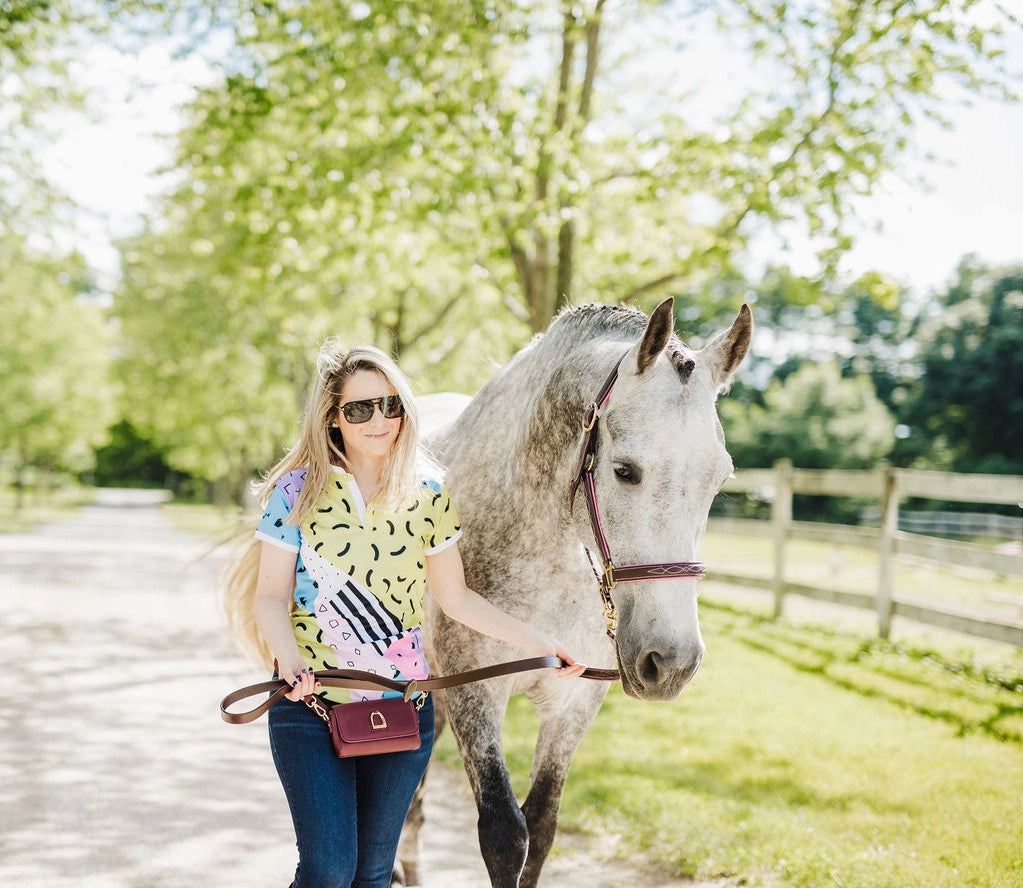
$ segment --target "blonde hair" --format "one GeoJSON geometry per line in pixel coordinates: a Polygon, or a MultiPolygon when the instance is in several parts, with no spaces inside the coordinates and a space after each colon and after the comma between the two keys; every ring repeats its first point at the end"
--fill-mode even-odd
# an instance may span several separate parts
{"type": "Polygon", "coordinates": [[[222,576],[224,614],[229,632],[248,657],[267,669],[272,667],[273,657],[269,647],[259,631],[254,612],[254,601],[258,578],[258,571],[261,548],[260,541],[247,532],[225,564],[222,576]]]}
{"type": "MultiPolygon", "coordinates": [[[[280,461],[269,471],[256,491],[261,507],[265,508],[279,479],[292,470],[306,468],[306,479],[288,517],[289,524],[300,525],[328,482],[332,465],[339,464],[350,471],[339,430],[331,426],[338,415],[344,383],[358,370],[370,370],[380,373],[401,399],[405,411],[397,438],[388,457],[379,489],[370,502],[389,512],[399,512],[412,506],[418,501],[422,472],[440,476],[439,468],[421,446],[419,420],[409,381],[391,358],[374,346],[362,345],[346,350],[337,339],[328,339],[322,345],[316,364],[316,374],[307,403],[300,437],[280,461]]],[[[270,666],[271,656],[265,641],[260,637],[253,610],[258,574],[260,541],[253,540],[228,563],[224,577],[224,604],[228,625],[232,633],[258,662],[270,666]]]]}

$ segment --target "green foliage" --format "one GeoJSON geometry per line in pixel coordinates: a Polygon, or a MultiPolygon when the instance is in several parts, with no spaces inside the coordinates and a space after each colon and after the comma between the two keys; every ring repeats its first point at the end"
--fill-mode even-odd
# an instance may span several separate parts
{"type": "Polygon", "coordinates": [[[0,484],[0,534],[24,534],[41,525],[54,523],[70,519],[81,506],[93,501],[95,492],[90,488],[84,488],[71,484],[61,484],[56,486],[46,485],[27,490],[22,486],[11,488],[0,484]]]}
{"type": "Polygon", "coordinates": [[[1023,268],[985,268],[968,256],[959,267],[958,278],[936,307],[936,312],[923,324],[919,335],[922,371],[904,415],[914,434],[900,445],[898,452],[901,461],[933,462],[933,452],[943,455],[942,466],[957,471],[1023,474],[1023,460],[1019,443],[1023,438],[1023,268]]]}
{"type": "MultiPolygon", "coordinates": [[[[215,33],[224,75],[190,102],[165,194],[141,235],[123,244],[125,277],[114,304],[125,336],[120,374],[127,393],[125,417],[180,469],[241,487],[254,470],[272,461],[293,432],[315,347],[327,335],[376,343],[395,354],[422,391],[446,388],[472,392],[567,300],[626,300],[648,307],[669,288],[695,293],[698,319],[711,319],[736,296],[718,283],[735,279],[748,238],[758,231],[798,228],[816,238],[824,270],[847,245],[850,206],[903,158],[919,117],[936,115],[954,91],[1006,93],[1011,79],[999,65],[999,27],[978,31],[966,0],[936,0],[891,6],[849,0],[796,6],[758,0],[734,0],[713,6],[647,2],[563,4],[506,0],[394,0],[347,4],[176,0],[154,4],[127,0],[26,2],[0,8],[0,69],[14,72],[2,121],[18,122],[0,142],[0,166],[17,172],[0,181],[2,226],[51,219],[33,200],[47,191],[32,186],[31,148],[42,110],[71,102],[75,54],[88,40],[137,41],[161,34],[189,52],[215,33]],[[757,72],[707,115],[700,107],[689,48],[717,40],[757,72]]],[[[893,341],[883,327],[894,310],[883,281],[867,281],[850,326],[869,333],[853,357],[878,359],[868,368],[885,400],[894,404],[897,388],[879,353],[893,341]]],[[[828,299],[821,287],[794,281],[779,294],[826,318],[828,299]]]]}
{"type": "MultiPolygon", "coordinates": [[[[807,362],[792,360],[780,366],[765,391],[747,392],[744,398],[723,398],[718,407],[733,462],[740,468],[766,467],[785,457],[799,468],[822,469],[856,469],[873,467],[889,453],[894,443],[895,419],[877,396],[869,375],[843,377],[835,361],[807,362]]],[[[825,520],[858,523],[861,504],[854,500],[796,495],[793,500],[794,516],[800,520],[825,520]]],[[[738,503],[728,499],[715,502],[715,513],[742,514],[752,517],[762,510],[762,503],[749,501],[738,503]]]]}
{"type": "Polygon", "coordinates": [[[934,112],[942,78],[960,79],[974,89],[999,76],[989,56],[995,31],[969,41],[959,3],[937,0],[908,9],[841,1],[801,16],[784,6],[737,1],[720,8],[716,24],[769,72],[709,121],[689,119],[689,83],[669,69],[658,80],[657,110],[650,112],[649,60],[686,70],[678,29],[693,37],[713,31],[713,16],[678,17],[681,8],[646,3],[571,5],[555,10],[549,3],[371,2],[343,6],[318,0],[302,4],[218,5],[217,16],[233,25],[234,42],[221,82],[203,91],[189,108],[190,124],[179,137],[176,184],[143,236],[125,246],[126,280],[115,305],[127,338],[122,374],[133,392],[128,416],[182,470],[241,481],[273,458],[292,432],[315,343],[328,334],[375,343],[393,352],[423,389],[475,388],[568,298],[653,301],[664,287],[695,284],[732,271],[754,223],[772,225],[799,220],[835,251],[847,243],[843,227],[850,199],[867,191],[904,151],[915,112],[934,112]]]}
{"type": "Polygon", "coordinates": [[[166,486],[171,472],[161,452],[148,440],[140,436],[130,423],[122,419],[109,429],[109,440],[96,450],[96,464],[91,474],[91,482],[98,487],[161,487],[166,486]]]}
{"type": "Polygon", "coordinates": [[[0,71],[4,72],[0,100],[0,236],[24,236],[30,231],[41,231],[54,221],[53,204],[57,197],[38,167],[35,145],[43,126],[41,118],[54,108],[77,105],[81,99],[72,86],[67,72],[68,58],[58,47],[70,28],[67,19],[71,4],[55,0],[9,0],[0,5],[0,71]]]}
{"type": "Polygon", "coordinates": [[[843,378],[835,362],[803,365],[783,382],[772,382],[763,395],[763,403],[746,404],[728,399],[722,400],[719,409],[735,464],[747,467],[768,466],[782,458],[787,458],[800,468],[870,468],[889,453],[894,440],[894,419],[875,394],[867,377],[843,378]]]}
{"type": "Polygon", "coordinates": [[[80,472],[93,466],[93,448],[104,440],[114,407],[108,376],[110,337],[105,311],[81,296],[81,279],[85,269],[80,259],[62,263],[33,253],[14,239],[0,245],[0,313],[5,321],[0,327],[0,387],[4,393],[0,403],[0,454],[10,463],[17,477],[30,465],[51,469],[80,472]]]}

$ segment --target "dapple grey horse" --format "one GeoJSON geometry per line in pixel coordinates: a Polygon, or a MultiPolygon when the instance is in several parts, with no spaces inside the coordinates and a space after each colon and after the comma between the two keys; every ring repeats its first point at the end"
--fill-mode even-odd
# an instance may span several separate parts
{"type": "MultiPolygon", "coordinates": [[[[753,317],[745,304],[731,326],[699,351],[691,351],[674,333],[673,304],[669,298],[648,317],[630,308],[601,305],[568,308],[488,381],[463,411],[430,441],[442,464],[465,533],[460,544],[469,586],[503,608],[557,636],[579,660],[593,666],[619,665],[624,693],[642,700],[670,700],[677,696],[698,669],[704,650],[698,619],[696,581],[693,571],[652,579],[648,573],[607,587],[617,615],[617,631],[607,631],[596,577],[606,564],[651,568],[694,565],[712,500],[732,470],[715,404],[750,346],[753,317]],[[592,522],[581,487],[571,497],[585,426],[590,426],[591,477],[597,516],[592,522]],[[599,404],[592,404],[617,365],[617,377],[599,404]]],[[[477,802],[479,843],[494,888],[534,888],[554,839],[559,805],[570,761],[608,691],[605,682],[560,680],[545,670],[448,689],[439,701],[452,728],[477,802]],[[529,792],[521,806],[513,794],[502,750],[501,727],[512,694],[526,694],[540,714],[529,792]]],[[[428,620],[427,650],[433,674],[449,674],[522,657],[526,654],[450,621],[433,605],[428,620]]],[[[401,857],[410,881],[415,879],[419,816],[414,809],[408,822],[401,857]]]]}

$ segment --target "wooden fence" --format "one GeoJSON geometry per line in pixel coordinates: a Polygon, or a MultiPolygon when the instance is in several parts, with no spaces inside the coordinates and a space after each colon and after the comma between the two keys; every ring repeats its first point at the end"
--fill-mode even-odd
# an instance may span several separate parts
{"type": "Polygon", "coordinates": [[[794,469],[789,460],[782,460],[772,469],[739,471],[723,488],[726,493],[748,493],[771,504],[771,521],[722,518],[712,518],[708,528],[717,532],[770,537],[773,541],[773,569],[770,579],[714,570],[711,579],[773,590],[775,615],[781,615],[785,595],[792,594],[854,607],[876,609],[879,635],[888,638],[893,617],[899,615],[913,620],[1023,647],[1023,622],[1011,619],[986,619],[960,611],[900,599],[894,588],[894,561],[899,556],[912,556],[941,564],[988,570],[1000,575],[1023,576],[1023,555],[978,545],[899,531],[899,502],[909,497],[943,501],[1023,505],[1023,476],[970,475],[895,469],[887,465],[871,471],[794,469]],[[793,539],[815,540],[872,549],[878,553],[878,570],[874,595],[793,583],[786,576],[787,543],[793,539]],[[880,528],[793,521],[792,498],[794,494],[872,499],[880,503],[880,528]]]}

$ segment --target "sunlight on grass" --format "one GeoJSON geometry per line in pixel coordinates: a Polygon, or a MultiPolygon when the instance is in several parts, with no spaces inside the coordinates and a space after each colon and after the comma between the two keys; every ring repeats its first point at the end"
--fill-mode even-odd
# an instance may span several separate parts
{"type": "MultiPolygon", "coordinates": [[[[575,759],[562,808],[562,828],[622,836],[623,853],[640,855],[680,876],[739,875],[750,885],[844,885],[859,888],[957,888],[964,885],[1004,888],[1023,884],[1019,790],[1023,783],[1023,655],[1009,658],[998,671],[964,669],[935,651],[917,651],[854,635],[776,623],[725,608],[704,608],[708,655],[695,683],[673,703],[643,703],[613,690],[575,759]]],[[[536,718],[526,700],[514,699],[505,732],[508,759],[519,795],[526,790],[536,718]]]]}

